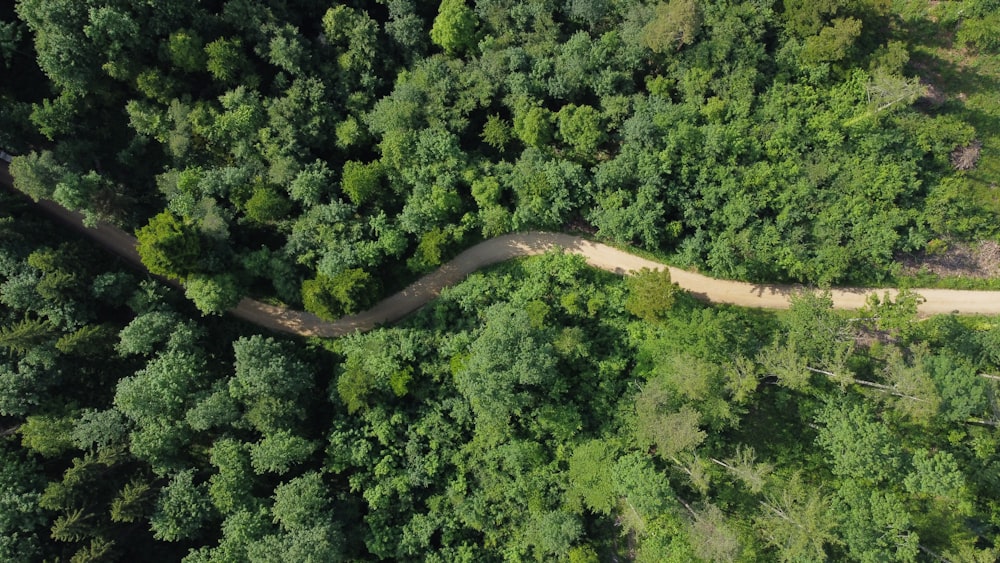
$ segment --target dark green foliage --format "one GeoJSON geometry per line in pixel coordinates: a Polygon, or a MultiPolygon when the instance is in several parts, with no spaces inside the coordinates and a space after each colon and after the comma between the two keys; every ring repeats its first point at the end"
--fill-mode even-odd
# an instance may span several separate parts
{"type": "Polygon", "coordinates": [[[205,521],[211,514],[211,508],[203,487],[193,483],[194,471],[186,470],[174,475],[168,485],[162,489],[157,503],[156,510],[150,520],[150,524],[157,538],[168,541],[177,541],[191,538],[197,535],[205,521]]]}

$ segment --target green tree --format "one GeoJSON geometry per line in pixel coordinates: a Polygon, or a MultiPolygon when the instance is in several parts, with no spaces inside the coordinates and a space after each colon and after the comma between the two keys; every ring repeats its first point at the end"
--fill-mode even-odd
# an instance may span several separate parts
{"type": "Polygon", "coordinates": [[[652,270],[644,269],[625,279],[629,294],[624,306],[628,312],[647,321],[652,322],[665,316],[673,306],[679,288],[676,284],[672,283],[669,270],[665,268],[658,270],[652,270]]]}
{"type": "Polygon", "coordinates": [[[71,438],[71,433],[74,423],[74,416],[55,417],[44,415],[28,416],[18,430],[22,437],[22,446],[45,457],[57,457],[65,453],[73,447],[73,442],[71,438]]]}
{"type": "Polygon", "coordinates": [[[696,0],[670,0],[666,2],[661,2],[656,5],[654,18],[642,30],[643,44],[655,52],[661,53],[671,49],[677,49],[693,42],[702,24],[702,15],[701,10],[696,0]]]}
{"type": "Polygon", "coordinates": [[[65,166],[57,162],[54,154],[50,151],[42,151],[41,153],[31,152],[26,155],[14,157],[10,165],[10,173],[14,180],[14,187],[36,201],[40,199],[51,199],[57,185],[70,172],[65,166]]]}
{"type": "Polygon", "coordinates": [[[194,228],[168,211],[164,211],[150,219],[149,223],[136,232],[138,243],[136,248],[144,264],[152,273],[170,278],[183,280],[200,268],[201,252],[202,253],[200,236],[194,228]]]}
{"type": "Polygon", "coordinates": [[[341,184],[341,190],[354,204],[360,206],[373,199],[377,199],[380,194],[382,187],[383,170],[380,162],[376,161],[369,163],[365,163],[353,161],[348,161],[343,164],[341,184]]]}
{"type": "Polygon", "coordinates": [[[206,45],[204,49],[206,54],[206,67],[210,74],[219,82],[228,85],[234,85],[241,80],[245,84],[254,84],[257,80],[250,75],[250,64],[243,51],[241,39],[232,39],[220,38],[206,45]]]}
{"type": "Polygon", "coordinates": [[[293,434],[286,430],[278,430],[267,435],[259,442],[251,446],[250,450],[251,458],[251,465],[259,475],[267,472],[282,475],[286,474],[293,466],[303,463],[318,449],[318,444],[305,438],[293,434]]]}
{"type": "Polygon", "coordinates": [[[185,296],[192,301],[203,314],[220,314],[236,306],[242,298],[242,290],[234,275],[226,273],[222,274],[207,275],[195,274],[190,276],[185,282],[185,296]]]}
{"type": "Polygon", "coordinates": [[[577,106],[573,104],[567,104],[556,115],[558,126],[559,138],[570,146],[576,156],[586,161],[594,160],[598,147],[606,140],[605,128],[602,123],[600,112],[591,106],[577,106]]]}
{"type": "Polygon", "coordinates": [[[361,269],[356,268],[345,270],[341,273],[331,278],[321,274],[316,278],[303,282],[302,289],[302,298],[306,310],[312,312],[325,319],[334,320],[342,315],[355,313],[364,309],[370,302],[373,294],[372,279],[370,274],[361,269]]]}
{"type": "Polygon", "coordinates": [[[203,532],[203,526],[212,515],[212,508],[203,484],[197,486],[194,482],[194,470],[185,470],[174,475],[169,484],[162,489],[156,504],[156,510],[149,520],[155,538],[167,541],[178,541],[195,538],[203,532]]]}
{"type": "Polygon", "coordinates": [[[484,125],[481,136],[484,142],[495,149],[501,152],[505,151],[506,145],[512,140],[511,125],[497,114],[491,114],[484,125]]]}
{"type": "Polygon", "coordinates": [[[116,523],[121,522],[128,523],[135,522],[146,516],[150,502],[151,485],[143,479],[134,479],[125,485],[112,501],[110,509],[111,520],[116,523]]]}
{"type": "Polygon", "coordinates": [[[605,440],[591,440],[576,447],[569,461],[568,480],[571,487],[566,491],[572,503],[580,502],[588,509],[598,514],[610,515],[618,501],[613,472],[616,448],[605,440]]]}
{"type": "Polygon", "coordinates": [[[777,549],[778,559],[784,562],[801,561],[820,561],[828,559],[824,545],[836,543],[837,539],[834,531],[836,526],[835,519],[831,511],[830,499],[820,491],[804,483],[800,474],[795,473],[776,490],[766,495],[756,519],[756,523],[767,543],[777,549]]]}
{"type": "Polygon", "coordinates": [[[430,33],[432,42],[441,47],[450,55],[457,55],[467,50],[475,47],[477,20],[475,13],[466,4],[465,0],[442,0],[438,13],[434,20],[430,33]]]}
{"type": "Polygon", "coordinates": [[[196,31],[189,29],[180,29],[170,34],[166,44],[166,49],[173,65],[183,71],[192,73],[206,70],[207,57],[202,39],[196,31]]]}
{"type": "Polygon", "coordinates": [[[274,519],[286,531],[304,530],[328,521],[331,517],[331,503],[328,490],[320,473],[312,471],[295,478],[276,487],[274,491],[274,503],[271,509],[274,519]]]}

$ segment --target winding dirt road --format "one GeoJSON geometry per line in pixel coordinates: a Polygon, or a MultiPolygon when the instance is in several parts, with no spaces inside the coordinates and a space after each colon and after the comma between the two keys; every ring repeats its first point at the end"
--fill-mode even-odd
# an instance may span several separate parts
{"type": "MultiPolygon", "coordinates": [[[[269,329],[304,336],[335,337],[358,331],[368,331],[379,325],[395,322],[436,298],[444,288],[456,284],[478,269],[513,258],[536,255],[555,249],[584,256],[590,266],[623,275],[645,268],[660,269],[665,265],[603,244],[566,234],[542,232],[519,232],[492,238],[468,249],[437,270],[363,312],[333,321],[325,321],[312,314],[271,305],[245,298],[230,313],[239,318],[269,329]]],[[[715,279],[669,266],[672,280],[696,297],[705,301],[760,308],[781,309],[789,307],[789,298],[800,288],[783,285],[763,285],[715,279]]],[[[1000,315],[1000,292],[932,289],[916,289],[925,301],[918,307],[922,314],[960,313],[1000,315]]],[[[119,255],[135,266],[144,269],[135,248],[137,239],[121,230],[105,224],[92,228],[83,227],[81,215],[67,210],[52,202],[43,200],[38,203],[42,210],[119,255]]],[[[831,291],[835,308],[856,309],[862,307],[871,293],[896,295],[896,289],[839,288],[831,291]]],[[[10,177],[4,165],[0,165],[0,183],[10,186],[10,177]]]]}

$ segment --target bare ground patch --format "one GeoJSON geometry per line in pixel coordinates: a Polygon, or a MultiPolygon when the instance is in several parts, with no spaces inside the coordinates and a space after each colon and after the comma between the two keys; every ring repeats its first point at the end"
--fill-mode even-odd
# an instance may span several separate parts
{"type": "Polygon", "coordinates": [[[981,241],[975,244],[949,242],[946,251],[932,254],[920,253],[902,256],[900,260],[903,266],[903,273],[913,275],[922,271],[930,272],[942,277],[962,277],[984,279],[1000,276],[1000,244],[994,241],[981,241]]]}

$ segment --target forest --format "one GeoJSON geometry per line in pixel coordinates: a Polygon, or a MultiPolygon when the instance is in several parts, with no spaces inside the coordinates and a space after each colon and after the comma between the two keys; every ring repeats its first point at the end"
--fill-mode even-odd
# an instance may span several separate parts
{"type": "MultiPolygon", "coordinates": [[[[0,188],[0,561],[161,561],[206,562],[463,561],[727,561],[994,562],[1000,552],[1000,319],[980,316],[918,316],[914,279],[902,265],[1000,240],[1000,0],[898,0],[374,0],[18,0],[0,7],[0,148],[10,154],[14,191],[0,188]],[[294,338],[225,315],[244,295],[333,319],[363,310],[481,240],[524,229],[578,233],[716,277],[804,285],[787,311],[704,304],[656,271],[623,277],[589,268],[581,257],[552,252],[478,271],[400,323],[335,339],[294,338]],[[46,199],[137,234],[141,271],[39,212],[30,200],[46,199]],[[835,311],[825,289],[842,285],[903,286],[898,297],[873,298],[860,311],[835,311]]],[[[927,273],[919,282],[950,284],[927,273]]]]}

